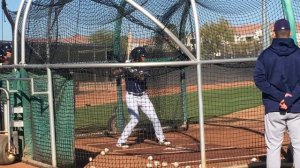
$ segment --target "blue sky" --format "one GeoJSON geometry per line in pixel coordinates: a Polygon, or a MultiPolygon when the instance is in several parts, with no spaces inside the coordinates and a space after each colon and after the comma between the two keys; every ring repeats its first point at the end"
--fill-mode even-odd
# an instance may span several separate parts
{"type": "MultiPolygon", "coordinates": [[[[11,27],[9,23],[2,10],[1,8],[0,17],[0,27],[1,25],[0,30],[1,28],[0,35],[0,40],[12,40],[12,36],[11,27]],[[4,18],[3,16],[4,14],[4,18]]],[[[13,11],[17,11],[19,7],[19,5],[21,1],[22,0],[6,0],[8,9],[13,11]]]]}

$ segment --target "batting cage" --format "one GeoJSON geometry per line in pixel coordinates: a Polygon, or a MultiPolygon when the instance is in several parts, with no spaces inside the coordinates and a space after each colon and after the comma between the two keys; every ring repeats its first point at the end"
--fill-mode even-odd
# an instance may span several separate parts
{"type": "MultiPolygon", "coordinates": [[[[286,18],[291,22],[292,36],[297,43],[300,13],[296,9],[300,9],[300,2],[288,0],[254,0],[250,1],[222,0],[209,1],[203,0],[81,0],[22,0],[19,10],[15,12],[7,9],[3,0],[3,9],[14,30],[14,56],[9,65],[1,65],[1,75],[2,87],[10,93],[10,105],[13,109],[17,107],[23,110],[17,114],[11,111],[10,116],[11,121],[21,120],[24,125],[12,125],[9,129],[17,135],[17,142],[12,147],[19,149],[14,153],[17,159],[42,167],[112,167],[203,167],[265,166],[266,146],[264,140],[264,110],[261,100],[261,93],[254,84],[252,79],[255,62],[261,51],[270,45],[273,34],[273,23],[280,18],[286,18]]],[[[289,140],[286,136],[281,154],[284,162],[289,166],[290,153],[287,149],[289,140]]],[[[2,105],[6,101],[1,91],[2,105]]]]}

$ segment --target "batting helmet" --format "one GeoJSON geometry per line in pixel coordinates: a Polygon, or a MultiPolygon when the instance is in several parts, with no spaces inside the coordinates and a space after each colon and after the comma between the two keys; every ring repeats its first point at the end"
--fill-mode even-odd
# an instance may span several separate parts
{"type": "Polygon", "coordinates": [[[132,60],[139,60],[142,55],[145,56],[146,56],[147,52],[146,54],[146,51],[144,47],[137,47],[133,49],[130,54],[132,60]]]}
{"type": "Polygon", "coordinates": [[[4,53],[8,52],[12,52],[12,46],[9,44],[3,44],[1,47],[1,49],[4,53]]]}

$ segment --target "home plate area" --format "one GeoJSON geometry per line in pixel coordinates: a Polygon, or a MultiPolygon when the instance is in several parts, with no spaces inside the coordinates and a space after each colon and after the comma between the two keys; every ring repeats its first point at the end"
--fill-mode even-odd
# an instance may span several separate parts
{"type": "MultiPolygon", "coordinates": [[[[168,167],[174,167],[171,163],[178,163],[180,167],[184,166],[199,167],[201,157],[199,136],[197,125],[191,125],[188,131],[178,132],[169,132],[165,133],[166,139],[173,143],[169,146],[162,146],[152,139],[153,135],[150,136],[142,135],[131,136],[128,141],[129,148],[125,149],[116,147],[116,143],[119,135],[104,137],[77,138],[75,142],[77,155],[79,158],[76,164],[84,167],[91,167],[91,165],[95,167],[110,167],[114,168],[121,167],[145,167],[149,162],[148,157],[151,156],[153,162],[156,161],[168,163],[168,167]],[[103,152],[106,148],[110,150],[107,153],[103,152]]],[[[211,165],[220,164],[224,165],[227,162],[238,162],[247,163],[252,158],[264,153],[264,148],[243,146],[245,140],[241,140],[237,138],[243,138],[245,133],[257,135],[259,140],[262,136],[251,132],[240,131],[239,129],[229,129],[222,127],[214,128],[217,126],[207,126],[207,129],[215,129],[220,132],[216,134],[206,134],[207,142],[205,145],[206,151],[206,156],[207,164],[211,165]],[[231,143],[230,138],[225,136],[233,136],[243,144],[231,143]]]]}
{"type": "MultiPolygon", "coordinates": [[[[98,155],[94,160],[94,165],[98,164],[97,168],[98,167],[106,165],[108,163],[104,163],[109,160],[104,158],[110,157],[109,162],[112,166],[116,162],[121,163],[116,167],[123,167],[122,164],[124,164],[124,167],[135,167],[139,164],[145,164],[145,166],[151,162],[151,164],[160,164],[160,166],[168,167],[175,163],[181,166],[189,166],[187,165],[194,166],[199,165],[200,156],[199,153],[199,148],[200,150],[199,144],[195,143],[188,144],[182,145],[178,145],[162,146],[151,140],[145,140],[141,143],[136,143],[135,139],[131,139],[127,142],[131,147],[124,149],[115,147],[116,140],[105,143],[92,143],[86,144],[88,148],[92,148],[97,151],[102,151],[106,148],[110,148],[110,152],[109,152],[104,156],[100,153],[101,156],[98,155]],[[129,158],[134,156],[135,160],[129,158]],[[122,158],[124,159],[122,162],[122,158]]],[[[176,140],[172,138],[167,139],[173,143],[176,140]]]]}

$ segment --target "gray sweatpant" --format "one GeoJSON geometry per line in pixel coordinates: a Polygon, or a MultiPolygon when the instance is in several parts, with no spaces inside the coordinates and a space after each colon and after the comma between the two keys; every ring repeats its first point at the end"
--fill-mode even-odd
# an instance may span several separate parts
{"type": "Polygon", "coordinates": [[[300,125],[300,113],[292,113],[274,112],[270,112],[265,115],[265,139],[267,147],[267,168],[280,168],[281,164],[281,150],[282,144],[284,137],[284,133],[287,129],[293,148],[294,154],[293,159],[294,157],[294,168],[300,168],[300,133],[299,129],[300,125]]]}

